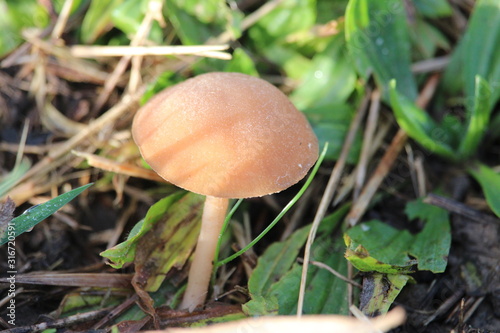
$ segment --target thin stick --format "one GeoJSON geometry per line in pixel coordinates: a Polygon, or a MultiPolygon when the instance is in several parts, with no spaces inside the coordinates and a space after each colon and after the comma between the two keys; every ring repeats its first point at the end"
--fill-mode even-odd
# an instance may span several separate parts
{"type": "Polygon", "coordinates": [[[356,133],[363,118],[366,112],[369,99],[369,94],[367,94],[361,104],[351,124],[347,135],[339,158],[332,172],[311,227],[306,244],[303,263],[301,281],[299,293],[297,312],[297,318],[302,316],[308,268],[311,255],[311,248],[319,225],[326,213],[338,184],[350,149],[356,133]]]}
{"type": "Polygon", "coordinates": [[[477,223],[481,223],[500,224],[500,219],[490,215],[481,212],[453,199],[437,195],[433,193],[429,193],[424,199],[424,202],[435,206],[440,207],[452,213],[460,215],[468,218],[472,221],[477,223]]]}
{"type": "Polygon", "coordinates": [[[366,172],[370,156],[370,148],[373,143],[373,139],[378,120],[380,107],[380,90],[375,90],[371,95],[371,103],[367,120],[366,125],[365,131],[363,137],[363,143],[359,161],[355,178],[354,198],[357,198],[365,181],[366,176],[366,172]]]}
{"type": "MultiPolygon", "coordinates": [[[[343,179],[343,186],[339,190],[333,202],[333,206],[338,205],[349,193],[354,187],[355,181],[355,177],[360,166],[358,162],[358,164],[352,172],[343,179]]],[[[378,130],[371,143],[369,151],[369,155],[368,159],[371,159],[378,150],[382,145],[383,141],[391,127],[391,122],[380,122],[378,130]]]]}
{"type": "MultiPolygon", "coordinates": [[[[205,45],[183,46],[91,46],[77,45],[70,47],[70,52],[72,56],[86,58],[105,57],[126,56],[124,55],[133,56],[145,56],[180,55],[188,55],[205,54],[210,52],[223,51],[228,49],[230,45],[224,44],[222,45],[205,45]]],[[[229,53],[221,52],[218,54],[225,54],[230,57],[229,53]]]]}
{"type": "Polygon", "coordinates": [[[346,277],[332,268],[326,264],[318,261],[310,261],[309,263],[320,268],[324,269],[328,271],[335,276],[344,281],[350,284],[359,288],[362,288],[362,285],[353,280],[346,277]]]}
{"type": "MultiPolygon", "coordinates": [[[[118,82],[120,78],[127,68],[132,58],[132,55],[124,55],[120,60],[110,76],[106,82],[103,90],[98,97],[93,109],[93,111],[100,110],[104,105],[108,99],[118,82]]],[[[152,22],[152,18],[156,15],[150,12],[153,11],[149,5],[145,16],[140,25],[135,35],[131,41],[130,46],[138,46],[143,42],[147,35],[150,29],[152,22]]],[[[135,91],[133,88],[129,93],[134,93],[135,91]]],[[[130,83],[129,86],[130,89],[130,83]]]]}
{"type": "MultiPolygon", "coordinates": [[[[365,186],[357,201],[353,205],[346,218],[347,223],[351,226],[356,225],[364,214],[371,200],[381,184],[389,172],[396,159],[404,146],[408,138],[408,136],[404,130],[400,129],[396,134],[369,181],[365,186]]],[[[416,103],[420,108],[425,108],[437,87],[439,76],[437,74],[430,77],[418,98],[416,103]]]]}
{"type": "Polygon", "coordinates": [[[70,15],[71,9],[73,5],[74,0],[66,0],[64,3],[63,7],[52,32],[51,36],[53,40],[59,39],[63,32],[66,26],[68,19],[70,15]]]}
{"type": "MultiPolygon", "coordinates": [[[[151,29],[154,20],[158,19],[158,13],[162,13],[163,1],[149,1],[147,11],[145,16],[137,32],[132,41],[132,46],[138,46],[144,43],[151,29]]],[[[141,80],[141,73],[140,73],[143,57],[143,55],[134,55],[131,60],[131,67],[128,86],[128,91],[131,93],[135,92],[139,85],[141,80]]],[[[162,20],[161,14],[160,19],[162,20]]]]}

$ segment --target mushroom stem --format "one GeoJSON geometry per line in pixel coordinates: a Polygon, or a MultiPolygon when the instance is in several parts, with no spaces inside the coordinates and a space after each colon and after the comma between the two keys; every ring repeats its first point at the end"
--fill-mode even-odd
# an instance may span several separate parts
{"type": "Polygon", "coordinates": [[[199,305],[203,304],[206,298],[213,267],[213,263],[216,247],[226,214],[229,200],[226,198],[221,198],[210,196],[206,196],[202,218],[200,233],[188,277],[188,284],[182,301],[180,305],[180,309],[187,309],[191,312],[199,305]]]}

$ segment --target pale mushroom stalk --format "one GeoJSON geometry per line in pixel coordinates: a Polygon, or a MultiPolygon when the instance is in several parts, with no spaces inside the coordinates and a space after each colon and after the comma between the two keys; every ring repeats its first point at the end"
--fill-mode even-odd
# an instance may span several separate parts
{"type": "Polygon", "coordinates": [[[213,268],[213,262],[217,244],[226,215],[229,200],[226,198],[219,198],[211,196],[206,196],[203,212],[200,233],[188,277],[188,283],[180,308],[192,311],[199,305],[203,304],[207,296],[211,275],[213,268]]]}

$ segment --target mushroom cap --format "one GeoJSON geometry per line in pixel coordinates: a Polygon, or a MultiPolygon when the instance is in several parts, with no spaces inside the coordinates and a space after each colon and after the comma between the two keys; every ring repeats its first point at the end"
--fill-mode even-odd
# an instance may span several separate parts
{"type": "Polygon", "coordinates": [[[318,158],[318,141],[304,115],[298,111],[283,93],[273,85],[261,79],[243,74],[215,72],[200,75],[168,88],[157,94],[139,110],[134,119],[132,129],[133,137],[145,160],[164,179],[180,187],[196,193],[223,198],[244,198],[261,196],[282,191],[301,180],[318,158]]]}

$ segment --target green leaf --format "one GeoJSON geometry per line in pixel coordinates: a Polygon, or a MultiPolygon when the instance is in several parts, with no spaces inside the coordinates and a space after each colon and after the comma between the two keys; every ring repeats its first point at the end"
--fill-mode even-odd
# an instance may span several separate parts
{"type": "Polygon", "coordinates": [[[167,10],[165,12],[169,20],[175,28],[178,35],[184,45],[191,45],[202,44],[211,38],[219,35],[223,33],[230,33],[232,39],[236,39],[240,37],[241,33],[241,21],[243,17],[241,12],[229,8],[225,1],[221,0],[210,0],[206,1],[190,0],[186,1],[182,0],[167,0],[164,6],[167,10]]]}
{"type": "Polygon", "coordinates": [[[487,166],[479,163],[476,167],[470,168],[469,167],[468,171],[476,180],[480,185],[484,193],[487,202],[491,209],[496,215],[498,217],[500,217],[500,174],[495,172],[495,171],[487,166]]]}
{"type": "Polygon", "coordinates": [[[273,244],[268,247],[263,255],[259,257],[258,263],[251,276],[248,282],[248,289],[251,295],[265,295],[269,290],[272,284],[281,278],[289,270],[296,259],[300,250],[306,241],[310,227],[308,226],[300,229],[292,234],[290,238],[283,242],[278,242],[273,244]]]}
{"type": "Polygon", "coordinates": [[[202,23],[208,24],[217,20],[221,13],[224,8],[227,8],[225,0],[206,0],[202,2],[198,0],[173,0],[177,6],[181,7],[189,14],[197,18],[202,23]]]}
{"type": "Polygon", "coordinates": [[[347,246],[346,258],[352,262],[355,267],[362,271],[372,271],[389,274],[405,274],[413,272],[415,263],[419,270],[429,270],[435,273],[439,273],[445,271],[451,240],[450,224],[448,213],[443,209],[424,203],[420,199],[408,204],[406,211],[410,219],[419,218],[425,221],[425,226],[418,234],[412,235],[406,230],[398,230],[378,220],[374,220],[359,225],[348,230],[344,237],[347,246]]]}
{"type": "Polygon", "coordinates": [[[428,22],[417,18],[410,33],[413,47],[412,50],[414,59],[428,59],[433,57],[438,49],[450,50],[450,44],[441,31],[428,22]]]}
{"type": "Polygon", "coordinates": [[[49,22],[49,16],[45,7],[38,0],[15,0],[17,1],[0,0],[0,58],[1,58],[10,52],[23,42],[21,32],[23,29],[36,27],[41,29],[47,26],[49,22]]]}
{"type": "Polygon", "coordinates": [[[225,69],[226,72],[237,72],[258,77],[260,76],[255,66],[255,64],[251,57],[241,48],[237,48],[233,53],[232,59],[226,64],[225,69]]]}
{"type": "Polygon", "coordinates": [[[0,231],[0,245],[2,245],[23,233],[28,231],[54,213],[77,196],[82,192],[92,185],[92,183],[88,184],[72,190],[46,202],[32,207],[19,216],[13,219],[8,224],[5,229],[0,231]]]}
{"type": "Polygon", "coordinates": [[[465,44],[464,45],[463,41],[456,45],[452,53],[448,64],[444,72],[444,74],[440,83],[440,87],[447,95],[451,96],[455,96],[462,93],[465,85],[464,64],[465,52],[464,48],[465,44]]]}
{"type": "MultiPolygon", "coordinates": [[[[248,315],[276,314],[287,315],[295,313],[297,304],[302,267],[296,261],[298,255],[306,240],[310,229],[310,225],[296,231],[285,241],[272,244],[259,259],[257,265],[248,281],[248,289],[252,299],[242,307],[248,315]]],[[[304,308],[304,313],[330,313],[347,314],[348,310],[343,301],[347,296],[347,290],[346,283],[336,277],[326,270],[311,265],[308,274],[308,278],[304,308]]],[[[337,226],[348,211],[349,206],[345,205],[323,220],[318,231],[318,236],[311,249],[312,256],[311,260],[319,261],[335,269],[341,274],[346,274],[347,270],[346,262],[343,258],[343,246],[341,240],[332,238],[332,230],[337,226]]]]}
{"type": "Polygon", "coordinates": [[[337,36],[330,41],[325,49],[314,56],[307,71],[300,80],[301,82],[291,95],[290,97],[293,103],[301,110],[312,107],[328,104],[339,104],[345,102],[355,89],[356,79],[356,73],[354,67],[348,58],[346,58],[347,54],[345,47],[345,41],[342,36],[337,36]]]}
{"type": "MultiPolygon", "coordinates": [[[[329,147],[326,158],[330,160],[336,160],[339,156],[351,122],[354,116],[354,111],[348,104],[331,104],[327,105],[305,109],[304,113],[308,119],[318,139],[321,147],[328,141],[329,147]]],[[[360,153],[362,141],[361,132],[356,136],[348,156],[347,162],[352,164],[356,163],[360,153]]]]}
{"type": "Polygon", "coordinates": [[[488,82],[492,90],[492,95],[490,101],[490,107],[494,106],[500,96],[500,59],[497,54],[500,54],[500,1],[496,0],[479,0],[476,4],[463,40],[465,87],[465,93],[467,97],[476,96],[476,76],[480,76],[488,82]]]}
{"type": "Polygon", "coordinates": [[[461,141],[459,149],[459,154],[462,158],[467,157],[475,153],[480,142],[487,130],[490,118],[491,111],[490,104],[490,98],[491,94],[488,82],[479,76],[476,76],[474,101],[472,106],[467,105],[467,111],[468,123],[466,127],[464,139],[461,141]]]}
{"type": "Polygon", "coordinates": [[[92,1],[84,17],[81,28],[80,37],[83,43],[92,44],[103,34],[112,28],[111,14],[116,7],[123,3],[123,0],[112,0],[108,1],[92,1]]]}
{"type": "Polygon", "coordinates": [[[350,57],[355,63],[361,75],[366,78],[372,71],[376,80],[384,95],[384,99],[388,100],[388,84],[394,78],[398,83],[398,91],[410,100],[415,100],[417,93],[416,83],[410,69],[410,48],[408,28],[406,20],[406,14],[403,1],[397,0],[375,1],[367,0],[351,0],[347,6],[345,20],[346,36],[350,57]]]}
{"type": "Polygon", "coordinates": [[[454,134],[441,127],[423,110],[419,108],[412,102],[396,90],[396,82],[392,81],[390,87],[390,102],[394,112],[397,121],[400,127],[407,132],[407,134],[425,148],[444,157],[454,160],[458,157],[452,145],[453,143],[454,134]]]}
{"type": "Polygon", "coordinates": [[[414,0],[413,2],[418,12],[424,16],[431,18],[438,18],[442,17],[451,16],[453,12],[452,8],[447,0],[414,0]]]}
{"type": "Polygon", "coordinates": [[[333,1],[329,0],[317,0],[317,11],[316,9],[317,15],[317,23],[324,24],[332,21],[332,19],[337,19],[344,16],[346,7],[349,0],[337,0],[333,1]]]}
{"type": "MultiPolygon", "coordinates": [[[[125,264],[133,261],[135,257],[137,244],[141,238],[145,236],[155,225],[161,221],[166,221],[174,229],[182,215],[175,215],[176,218],[171,218],[167,220],[167,216],[171,215],[175,208],[179,208],[179,205],[173,206],[184,197],[187,196],[189,197],[183,201],[188,203],[188,207],[201,201],[201,197],[195,194],[186,194],[186,192],[179,192],[162,199],[150,207],[144,219],[140,221],[136,224],[128,235],[127,240],[113,247],[102,252],[101,256],[107,258],[111,261],[110,265],[115,268],[122,268],[125,264]]],[[[180,207],[184,209],[185,211],[185,207],[180,207]]]]}
{"type": "Polygon", "coordinates": [[[166,88],[176,84],[186,79],[177,73],[172,71],[166,71],[161,74],[154,83],[148,86],[146,91],[143,95],[140,100],[140,104],[143,105],[152,97],[157,93],[165,89],[166,88]]]}
{"type": "Polygon", "coordinates": [[[358,269],[362,271],[373,271],[390,274],[406,274],[414,271],[415,260],[411,259],[408,255],[409,245],[412,240],[412,236],[407,230],[398,230],[378,220],[374,220],[358,225],[348,230],[344,237],[347,246],[346,253],[346,258],[358,269]]]}
{"type": "Polygon", "coordinates": [[[16,165],[12,171],[1,179],[0,186],[0,198],[7,194],[14,185],[18,182],[29,169],[31,165],[30,161],[26,158],[22,158],[20,163],[16,165]]]}
{"type": "MultiPolygon", "coordinates": [[[[338,314],[347,315],[349,312],[347,305],[347,286],[346,282],[338,278],[326,269],[318,267],[311,264],[308,273],[307,284],[303,310],[303,314],[338,314]]],[[[294,264],[291,270],[281,279],[271,286],[269,294],[277,298],[279,306],[279,315],[294,315],[297,311],[297,303],[299,292],[302,269],[302,265],[294,264]]],[[[347,276],[347,262],[343,256],[344,249],[342,238],[334,238],[330,235],[324,235],[315,241],[311,249],[313,256],[311,260],[320,262],[328,266],[343,276],[347,276]]]]}
{"type": "Polygon", "coordinates": [[[372,317],[387,313],[390,307],[402,289],[407,283],[410,278],[408,275],[400,274],[389,274],[373,273],[364,277],[363,282],[363,289],[360,298],[360,310],[366,315],[372,317]]]}
{"type": "MultiPolygon", "coordinates": [[[[111,20],[116,28],[120,29],[122,31],[129,37],[130,37],[136,34],[144,18],[148,4],[148,0],[125,0],[125,1],[112,9],[111,16],[111,20]]],[[[158,44],[162,43],[163,37],[161,29],[156,21],[154,21],[151,27],[148,38],[158,44]]]]}
{"type": "Polygon", "coordinates": [[[420,218],[425,222],[425,226],[414,238],[414,240],[409,250],[410,254],[418,259],[418,270],[428,270],[437,273],[444,272],[447,264],[447,260],[451,243],[451,230],[450,226],[449,215],[447,211],[443,209],[423,202],[423,198],[407,203],[405,212],[410,219],[420,218]]]}
{"type": "Polygon", "coordinates": [[[270,45],[284,43],[288,35],[311,27],[315,24],[316,14],[315,10],[316,0],[283,0],[271,11],[259,19],[249,30],[249,35],[261,48],[265,48],[270,45]]]}
{"type": "Polygon", "coordinates": [[[312,60],[305,56],[298,50],[289,45],[273,44],[268,45],[264,48],[260,48],[266,58],[272,62],[282,67],[288,78],[299,80],[311,70],[312,66],[312,60]]]}

